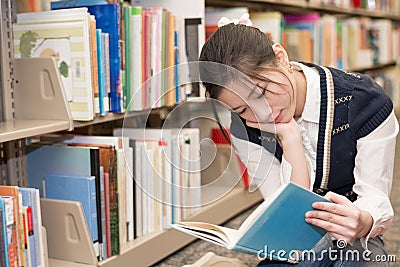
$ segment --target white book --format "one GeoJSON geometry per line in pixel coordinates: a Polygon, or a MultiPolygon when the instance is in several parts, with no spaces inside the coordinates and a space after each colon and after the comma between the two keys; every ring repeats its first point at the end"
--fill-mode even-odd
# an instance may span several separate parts
{"type": "Polygon", "coordinates": [[[44,267],[47,260],[46,257],[46,250],[47,244],[44,243],[44,240],[42,228],[42,218],[41,213],[40,196],[39,189],[35,189],[33,193],[33,199],[34,201],[33,205],[35,206],[36,214],[35,214],[37,222],[38,228],[36,232],[35,231],[35,236],[37,233],[37,244],[38,242],[37,251],[39,256],[40,262],[40,266],[38,267],[44,267]]]}
{"type": "MultiPolygon", "coordinates": [[[[179,94],[178,103],[186,100],[186,96],[192,92],[192,86],[187,55],[186,50],[185,27],[185,19],[181,16],[175,16],[175,25],[177,33],[178,43],[178,64],[179,62],[178,69],[178,81],[179,89],[178,96],[179,94]]],[[[200,97],[204,95],[203,93],[200,93],[200,97]]]]}
{"type": "Polygon", "coordinates": [[[180,181],[181,181],[180,177],[181,171],[180,172],[181,160],[179,140],[179,136],[178,133],[174,133],[171,139],[172,153],[172,191],[171,189],[172,195],[172,204],[173,202],[172,211],[172,223],[182,220],[181,213],[181,185],[180,181]]]}
{"type": "Polygon", "coordinates": [[[136,196],[135,200],[136,210],[136,233],[137,237],[143,236],[143,203],[142,186],[141,188],[142,180],[142,151],[144,148],[144,143],[135,141],[135,192],[136,196]]]}
{"type": "Polygon", "coordinates": [[[133,148],[131,147],[126,147],[128,148],[124,148],[125,166],[126,172],[125,170],[126,189],[125,187],[126,193],[126,199],[127,203],[126,207],[128,227],[127,232],[128,230],[128,241],[130,241],[134,239],[134,229],[135,225],[134,216],[134,183],[135,185],[133,174],[134,169],[133,168],[133,148]]]}
{"type": "MultiPolygon", "coordinates": [[[[154,143],[154,152],[157,158],[152,162],[154,177],[154,184],[157,188],[152,188],[157,207],[161,217],[157,224],[160,229],[164,228],[172,222],[172,209],[171,205],[172,197],[172,168],[173,170],[172,161],[172,152],[171,148],[172,130],[168,129],[139,129],[126,128],[122,129],[114,129],[114,135],[119,136],[123,135],[131,140],[136,140],[136,145],[140,142],[149,142],[154,143]]],[[[146,176],[140,176],[137,173],[136,182],[144,188],[148,188],[141,184],[146,176]]],[[[149,157],[142,157],[141,160],[149,160],[149,157]]],[[[136,156],[136,164],[138,164],[138,156],[136,156]]]]}
{"type": "Polygon", "coordinates": [[[55,10],[37,12],[33,12],[21,13],[17,14],[17,23],[37,23],[50,22],[52,23],[56,21],[72,21],[77,19],[81,19],[88,14],[88,7],[81,7],[79,8],[74,8],[55,10]]]}
{"type": "Polygon", "coordinates": [[[183,128],[181,131],[182,134],[189,136],[190,140],[190,144],[188,153],[189,153],[188,157],[189,163],[188,161],[189,171],[190,201],[192,212],[194,212],[199,209],[202,203],[201,192],[201,166],[200,143],[200,130],[197,128],[183,128]]]}
{"type": "Polygon", "coordinates": [[[129,223],[127,217],[127,209],[126,186],[127,188],[125,170],[126,172],[125,163],[125,157],[123,149],[117,149],[117,166],[118,202],[119,224],[119,238],[120,250],[121,252],[125,251],[128,247],[127,248],[128,236],[128,227],[129,223]]]}
{"type": "Polygon", "coordinates": [[[161,101],[162,73],[161,75],[162,67],[161,63],[162,59],[162,8],[152,8],[152,21],[151,44],[151,59],[152,77],[150,97],[150,107],[153,108],[161,107],[161,101]]]}
{"type": "Polygon", "coordinates": [[[131,27],[132,31],[131,34],[132,38],[131,45],[131,58],[129,59],[131,63],[130,73],[131,79],[131,96],[133,98],[126,101],[130,101],[130,110],[143,110],[142,81],[142,20],[142,15],[131,15],[130,18],[131,27]]]}

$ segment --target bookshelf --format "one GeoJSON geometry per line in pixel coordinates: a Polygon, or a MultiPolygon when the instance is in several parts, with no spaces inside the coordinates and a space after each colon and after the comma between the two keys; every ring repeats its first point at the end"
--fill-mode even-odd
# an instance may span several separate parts
{"type": "MultiPolygon", "coordinates": [[[[130,249],[117,256],[114,256],[98,263],[96,262],[87,227],[84,227],[83,212],[79,213],[75,207],[74,202],[47,200],[42,202],[43,223],[47,230],[48,236],[49,255],[53,254],[57,255],[58,259],[50,258],[50,267],[75,266],[102,266],[106,267],[123,266],[131,266],[133,259],[135,262],[135,266],[149,266],[153,264],[195,240],[195,238],[189,236],[170,229],[166,229],[160,232],[136,239],[130,249]],[[75,221],[77,225],[76,229],[78,238],[74,240],[70,240],[63,235],[58,233],[60,229],[69,229],[74,228],[62,219],[72,216],[71,220],[75,221]],[[73,261],[79,258],[80,264],[74,265],[70,265],[73,261]],[[54,220],[52,217],[62,218],[57,220],[58,224],[54,224],[54,220]],[[63,250],[70,247],[72,251],[67,253],[63,250]]],[[[260,202],[262,198],[259,192],[249,193],[240,186],[237,186],[221,199],[203,207],[189,218],[191,220],[206,221],[211,223],[220,224],[224,222],[243,211],[260,202]]]]}
{"type": "Polygon", "coordinates": [[[283,0],[279,1],[275,0],[256,0],[238,1],[216,0],[205,0],[206,6],[213,7],[223,7],[246,6],[253,9],[261,9],[268,8],[278,10],[283,12],[296,13],[302,13],[315,11],[323,13],[340,15],[361,16],[369,17],[374,18],[383,18],[398,21],[400,20],[399,14],[395,14],[389,13],[373,10],[368,10],[360,8],[352,8],[354,7],[344,8],[338,7],[330,4],[318,3],[310,2],[306,0],[301,1],[293,0],[283,0]]]}

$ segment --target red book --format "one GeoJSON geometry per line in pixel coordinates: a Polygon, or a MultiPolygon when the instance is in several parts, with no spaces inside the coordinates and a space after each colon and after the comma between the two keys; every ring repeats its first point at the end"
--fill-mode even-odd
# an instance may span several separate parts
{"type": "Polygon", "coordinates": [[[352,0],[353,7],[356,8],[361,8],[361,5],[362,1],[360,0],[352,0]]]}

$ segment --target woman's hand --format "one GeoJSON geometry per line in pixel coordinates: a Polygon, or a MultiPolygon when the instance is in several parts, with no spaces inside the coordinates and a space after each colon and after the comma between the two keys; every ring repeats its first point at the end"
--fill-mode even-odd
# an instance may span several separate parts
{"type": "Polygon", "coordinates": [[[299,127],[295,120],[292,118],[289,122],[285,123],[253,123],[247,122],[247,125],[254,128],[258,128],[263,131],[275,133],[280,144],[282,148],[284,157],[287,162],[291,165],[292,169],[290,180],[291,181],[307,189],[311,188],[310,187],[310,175],[308,170],[308,166],[304,151],[301,132],[299,127]]]}
{"type": "Polygon", "coordinates": [[[333,202],[332,203],[324,202],[315,202],[312,207],[317,210],[310,211],[305,214],[306,222],[322,228],[329,232],[329,234],[338,240],[341,239],[351,244],[358,238],[365,237],[369,233],[373,223],[372,216],[367,212],[359,209],[358,207],[345,197],[332,192],[328,192],[325,197],[333,202]]]}
{"type": "Polygon", "coordinates": [[[263,131],[272,133],[276,134],[278,140],[283,147],[285,143],[292,143],[294,142],[302,145],[302,139],[300,129],[298,125],[294,119],[292,118],[289,122],[283,123],[260,123],[246,122],[247,125],[254,128],[257,128],[263,131]]]}

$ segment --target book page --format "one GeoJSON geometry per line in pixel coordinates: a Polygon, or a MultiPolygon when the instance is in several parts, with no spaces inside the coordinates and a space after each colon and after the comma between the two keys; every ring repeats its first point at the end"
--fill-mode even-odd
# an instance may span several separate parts
{"type": "Polygon", "coordinates": [[[197,236],[212,240],[220,244],[230,247],[235,246],[233,240],[238,240],[239,235],[237,230],[228,228],[227,227],[219,226],[207,223],[199,222],[179,222],[175,224],[176,227],[183,228],[190,231],[193,234],[197,236]]]}

